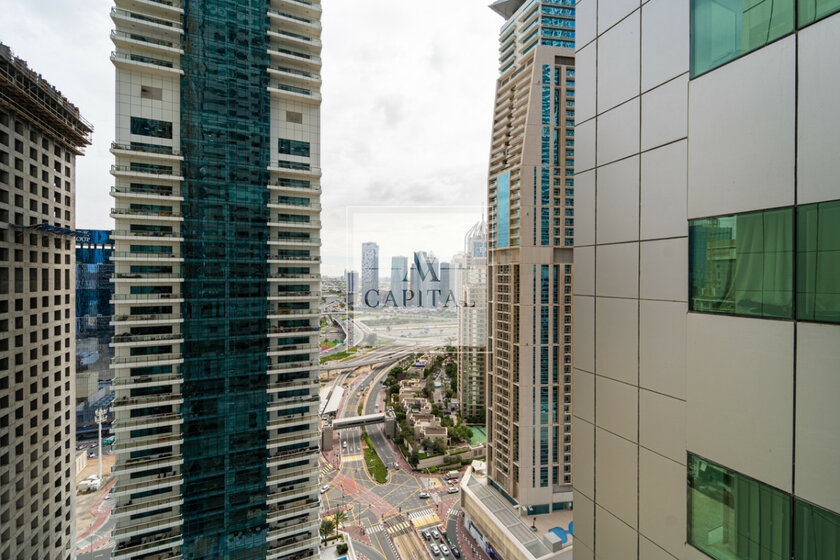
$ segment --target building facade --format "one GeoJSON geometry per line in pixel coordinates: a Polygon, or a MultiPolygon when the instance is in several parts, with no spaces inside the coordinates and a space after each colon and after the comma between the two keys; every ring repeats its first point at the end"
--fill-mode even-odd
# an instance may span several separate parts
{"type": "Polygon", "coordinates": [[[574,388],[574,460],[575,558],[667,559],[836,558],[840,549],[840,432],[838,361],[840,357],[840,301],[835,250],[840,239],[840,161],[840,110],[836,102],[840,69],[840,6],[836,2],[783,0],[746,3],[693,0],[606,1],[582,0],[577,4],[576,190],[574,388]]]}
{"type": "Polygon", "coordinates": [[[484,423],[485,418],[487,347],[487,274],[486,262],[487,224],[483,219],[467,232],[465,239],[464,266],[456,271],[458,279],[458,333],[457,354],[458,396],[461,416],[471,422],[484,423]]]}
{"type": "Polygon", "coordinates": [[[114,179],[115,218],[114,403],[116,444],[114,558],[255,559],[301,559],[318,555],[318,359],[320,240],[320,3],[283,0],[245,3],[234,0],[180,0],[166,3],[117,0],[112,13],[117,95],[114,179]]]}
{"type": "Polygon", "coordinates": [[[407,302],[409,286],[409,276],[408,259],[403,256],[393,256],[391,262],[390,289],[392,300],[389,300],[389,304],[395,307],[404,307],[407,302]]]}
{"type": "Polygon", "coordinates": [[[523,510],[538,515],[569,507],[571,474],[571,328],[572,246],[574,242],[574,35],[575,9],[573,0],[501,0],[490,6],[506,19],[500,35],[500,74],[497,84],[488,180],[488,284],[487,443],[487,475],[492,485],[523,510]]]}
{"type": "MultiPolygon", "coordinates": [[[[110,381],[113,372],[109,366],[114,353],[111,345],[114,329],[112,323],[114,285],[111,280],[114,272],[114,266],[111,260],[114,248],[110,230],[82,230],[77,233],[75,250],[76,260],[76,369],[77,380],[83,377],[91,379],[90,387],[98,387],[98,381],[110,381]]],[[[86,399],[92,394],[84,395],[77,392],[77,402],[86,399]]]]}
{"type": "Polygon", "coordinates": [[[74,256],[75,198],[75,159],[90,142],[92,126],[80,116],[79,110],[4,45],[0,44],[0,559],[69,559],[75,557],[75,281],[74,256]]]}
{"type": "Polygon", "coordinates": [[[379,245],[373,242],[367,242],[362,244],[361,281],[361,294],[363,307],[378,307],[380,298],[379,289],[379,245]]]}

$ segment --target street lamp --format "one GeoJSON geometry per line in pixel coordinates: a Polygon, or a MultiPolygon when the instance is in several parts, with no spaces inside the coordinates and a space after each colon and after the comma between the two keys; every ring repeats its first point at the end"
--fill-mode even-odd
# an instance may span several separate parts
{"type": "Polygon", "coordinates": [[[95,420],[98,425],[98,443],[99,465],[99,479],[101,485],[103,474],[102,451],[102,424],[106,419],[106,409],[100,408],[95,411],[95,420]]]}

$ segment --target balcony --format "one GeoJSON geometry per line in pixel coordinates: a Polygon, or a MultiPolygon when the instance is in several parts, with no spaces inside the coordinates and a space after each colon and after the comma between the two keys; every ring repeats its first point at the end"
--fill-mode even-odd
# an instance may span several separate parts
{"type": "Polygon", "coordinates": [[[163,211],[141,210],[126,208],[115,208],[111,210],[111,218],[115,218],[129,219],[134,218],[153,221],[176,222],[183,222],[183,216],[180,212],[174,211],[163,211]]]}
{"type": "MultiPolygon", "coordinates": [[[[179,263],[184,261],[183,258],[173,253],[167,254],[145,253],[137,252],[114,251],[111,255],[111,261],[116,263],[121,262],[162,262],[179,263]]],[[[152,300],[175,299],[181,297],[174,294],[143,294],[136,297],[114,297],[112,302],[120,299],[131,300],[142,303],[146,303],[152,300]],[[143,296],[155,296],[153,297],[141,297],[143,296]],[[168,295],[170,297],[159,297],[168,295]]]]}
{"type": "Polygon", "coordinates": [[[138,11],[136,12],[114,7],[111,11],[111,18],[117,26],[120,31],[129,32],[133,32],[138,34],[159,33],[171,40],[179,40],[181,35],[183,35],[183,29],[180,21],[176,21],[159,17],[148,16],[138,11]]]}
{"type": "Polygon", "coordinates": [[[319,500],[313,497],[310,502],[302,505],[279,507],[271,504],[269,508],[268,521],[279,520],[289,516],[297,515],[312,511],[317,512],[319,507],[319,500]]]}
{"type": "Polygon", "coordinates": [[[268,185],[268,189],[279,191],[305,194],[311,196],[317,196],[321,194],[321,185],[314,185],[310,183],[309,186],[302,185],[300,181],[296,182],[293,182],[288,179],[284,180],[279,178],[276,183],[272,185],[268,185]]]}
{"type": "Polygon", "coordinates": [[[182,334],[178,333],[149,335],[133,335],[125,333],[123,334],[117,334],[113,336],[110,345],[112,347],[120,347],[143,346],[153,345],[162,342],[167,342],[175,344],[183,343],[184,339],[182,334]]]}
{"type": "Polygon", "coordinates": [[[151,167],[144,169],[137,167],[122,165],[111,165],[111,175],[132,178],[178,181],[183,181],[183,177],[179,175],[175,175],[173,169],[164,169],[156,170],[151,167]]]}
{"type": "Polygon", "coordinates": [[[143,314],[133,315],[127,314],[113,315],[110,325],[127,327],[130,326],[145,325],[160,324],[183,323],[183,315],[179,313],[177,314],[143,314]]]}
{"type": "MultiPolygon", "coordinates": [[[[134,558],[142,554],[145,558],[154,553],[162,553],[168,550],[179,547],[184,543],[179,531],[172,531],[166,533],[153,535],[142,539],[135,539],[128,541],[118,542],[113,552],[113,558],[123,560],[134,558]]],[[[177,556],[171,557],[174,560],[180,560],[180,554],[176,551],[177,556]]]]}
{"type": "MultiPolygon", "coordinates": [[[[316,378],[315,380],[303,380],[274,382],[270,381],[267,386],[268,393],[272,394],[304,388],[310,388],[320,383],[316,378]]],[[[287,367],[279,367],[281,365],[269,366],[268,374],[291,373],[289,372],[300,371],[317,368],[321,363],[317,360],[307,361],[297,362],[294,367],[292,363],[286,364],[281,364],[287,367]]],[[[283,398],[282,396],[277,398],[283,398]]]]}
{"type": "Polygon", "coordinates": [[[137,231],[126,229],[119,229],[111,232],[111,239],[115,240],[136,241],[154,241],[158,240],[171,241],[183,241],[184,239],[178,231],[163,231],[159,230],[149,231],[137,231]]]}
{"type": "Polygon", "coordinates": [[[183,11],[178,0],[116,0],[116,4],[121,7],[128,9],[136,9],[141,12],[158,13],[171,17],[178,18],[183,11]]]}
{"type": "Polygon", "coordinates": [[[158,74],[166,76],[174,76],[183,75],[183,70],[176,67],[172,61],[141,55],[112,51],[110,57],[111,60],[117,68],[122,68],[128,70],[138,70],[152,74],[158,74]]]}
{"type": "Polygon", "coordinates": [[[136,523],[129,525],[121,526],[119,521],[113,530],[112,535],[114,539],[128,538],[135,535],[147,533],[151,530],[172,528],[180,525],[182,521],[182,515],[173,515],[175,516],[166,517],[143,523],[136,523]]]}
{"type": "Polygon", "coordinates": [[[124,463],[117,462],[112,468],[112,473],[117,475],[126,474],[170,466],[175,466],[183,464],[183,458],[179,455],[173,455],[161,454],[147,457],[135,458],[130,458],[124,463]]]}
{"type": "Polygon", "coordinates": [[[317,335],[319,332],[319,327],[314,325],[306,326],[276,326],[272,326],[268,337],[293,336],[308,336],[317,335]]]}
{"type": "MultiPolygon", "coordinates": [[[[311,538],[284,540],[278,540],[277,543],[269,546],[267,559],[272,560],[295,552],[317,547],[319,544],[320,536],[311,538]]],[[[267,538],[269,541],[274,540],[281,539],[286,531],[282,530],[271,530],[271,527],[267,538]]]]}
{"type": "Polygon", "coordinates": [[[112,30],[110,36],[112,41],[117,47],[130,48],[135,50],[146,51],[167,56],[179,55],[184,54],[178,42],[150,37],[136,33],[129,33],[122,31],[112,30]]]}
{"type": "Polygon", "coordinates": [[[317,247],[321,247],[321,239],[318,237],[300,238],[281,237],[274,239],[270,239],[268,243],[273,246],[294,246],[317,247]]]}
{"type": "Polygon", "coordinates": [[[299,408],[303,406],[317,406],[319,399],[318,395],[312,395],[305,397],[292,397],[280,398],[275,395],[271,395],[267,405],[267,410],[270,412],[280,412],[280,411],[292,408],[299,408]]]}
{"type": "MultiPolygon", "coordinates": [[[[168,202],[180,202],[184,200],[183,196],[171,189],[166,189],[162,188],[158,189],[141,188],[122,186],[111,187],[110,193],[112,197],[119,199],[146,200],[158,200],[168,202]]],[[[164,236],[160,233],[154,233],[149,232],[148,235],[153,236],[164,236]]]]}
{"type": "MultiPolygon", "coordinates": [[[[157,303],[182,303],[184,300],[182,295],[177,293],[161,293],[157,294],[113,294],[111,301],[112,304],[119,304],[136,303],[140,304],[157,303]]],[[[156,259],[136,259],[139,260],[163,260],[160,258],[156,259]]],[[[176,257],[175,261],[182,261],[184,260],[176,257]]],[[[137,253],[130,253],[129,254],[134,255],[137,253]]]]}
{"type": "Polygon", "coordinates": [[[183,505],[183,497],[179,494],[174,494],[169,497],[158,499],[134,503],[130,501],[123,505],[117,504],[113,509],[111,514],[112,518],[119,519],[126,516],[148,512],[169,507],[178,507],[183,505]]]}
{"type": "Polygon", "coordinates": [[[164,160],[176,162],[183,161],[184,158],[182,154],[170,146],[156,145],[149,145],[137,143],[123,144],[112,141],[110,152],[115,155],[135,157],[150,158],[156,160],[164,160]]]}
{"type": "MultiPolygon", "coordinates": [[[[115,399],[111,406],[114,411],[123,410],[127,410],[144,409],[149,407],[170,406],[177,406],[183,403],[183,395],[175,392],[151,396],[132,396],[134,397],[123,396],[115,399]]],[[[120,419],[115,420],[114,424],[123,427],[141,425],[147,425],[150,421],[150,417],[136,417],[138,418],[124,420],[120,419]]],[[[166,414],[162,415],[155,415],[153,423],[167,424],[181,419],[179,414],[166,414]]]]}
{"type": "Polygon", "coordinates": [[[277,255],[269,255],[268,260],[269,264],[310,264],[314,265],[319,264],[321,260],[320,256],[277,255]]]}
{"type": "Polygon", "coordinates": [[[320,316],[320,311],[316,309],[293,309],[278,307],[270,310],[268,317],[270,319],[277,319],[300,318],[307,317],[312,318],[320,316]]]}
{"type": "Polygon", "coordinates": [[[287,291],[283,292],[279,292],[275,295],[271,295],[267,298],[271,301],[316,301],[320,299],[321,295],[320,291],[287,291]]]}
{"type": "Polygon", "coordinates": [[[297,283],[302,281],[308,283],[310,282],[314,283],[320,280],[320,275],[308,273],[294,274],[289,274],[285,273],[283,274],[270,274],[268,277],[269,282],[275,282],[280,283],[293,282],[297,283]]]}
{"type": "Polygon", "coordinates": [[[313,422],[317,423],[319,419],[318,414],[308,414],[300,413],[296,415],[287,415],[272,419],[270,418],[267,424],[267,429],[269,430],[296,425],[313,423],[313,422]]]}
{"type": "Polygon", "coordinates": [[[268,223],[269,227],[276,227],[284,229],[320,229],[321,225],[320,220],[311,219],[308,221],[302,221],[282,220],[278,218],[268,223]]]}
{"type": "Polygon", "coordinates": [[[277,82],[272,82],[267,89],[271,95],[294,102],[298,102],[310,104],[320,105],[322,98],[320,93],[306,89],[288,85],[277,82]]]}
{"type": "MultiPolygon", "coordinates": [[[[322,27],[320,21],[315,17],[304,17],[291,12],[296,10],[282,9],[269,9],[267,13],[270,19],[270,25],[286,29],[295,29],[305,33],[310,33],[320,37],[322,27]]],[[[284,4],[283,0],[274,0],[271,2],[285,9],[289,4],[284,4]]],[[[291,4],[296,7],[301,2],[292,2],[291,4]]]]}
{"type": "Polygon", "coordinates": [[[111,281],[115,283],[171,283],[175,282],[179,283],[184,281],[181,274],[175,273],[153,273],[147,274],[118,272],[112,276],[111,281]]]}
{"type": "MultiPolygon", "coordinates": [[[[134,430],[140,427],[147,428],[166,426],[175,426],[181,424],[183,419],[181,414],[177,413],[167,413],[163,414],[151,415],[148,416],[122,419],[118,417],[112,424],[113,431],[119,431],[134,430]]],[[[174,407],[183,402],[181,395],[177,395],[180,400],[167,403],[165,401],[159,404],[172,404],[174,407]]],[[[145,408],[144,406],[132,406],[137,409],[145,408]]],[[[132,438],[131,441],[136,441],[143,438],[132,438]]],[[[130,406],[125,406],[124,409],[131,408],[130,406]]],[[[136,400],[136,397],[131,400],[136,400]]]]}
{"type": "Polygon", "coordinates": [[[115,441],[112,447],[118,454],[124,452],[139,451],[164,446],[179,445],[183,444],[183,437],[180,433],[162,436],[152,436],[141,438],[128,438],[115,441]]]}
{"type": "Polygon", "coordinates": [[[303,49],[306,54],[320,53],[322,47],[322,43],[319,38],[312,37],[308,34],[302,33],[297,30],[299,32],[290,31],[283,27],[273,27],[268,31],[268,35],[272,43],[268,48],[277,47],[288,47],[294,49],[303,49]],[[273,43],[281,43],[281,45],[277,45],[273,43]]]}
{"type": "Polygon", "coordinates": [[[295,344],[291,345],[281,345],[269,346],[267,349],[269,356],[275,356],[293,354],[303,352],[313,353],[320,352],[320,346],[317,344],[295,344]]]}

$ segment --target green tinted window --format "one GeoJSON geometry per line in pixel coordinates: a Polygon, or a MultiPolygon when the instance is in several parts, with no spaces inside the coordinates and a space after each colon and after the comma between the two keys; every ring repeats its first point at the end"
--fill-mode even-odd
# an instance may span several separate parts
{"type": "Polygon", "coordinates": [[[691,77],[697,76],[765,45],[793,31],[794,27],[795,0],[691,0],[691,77]]]}
{"type": "Polygon", "coordinates": [[[793,318],[793,208],[787,208],[690,221],[689,233],[689,255],[690,309],[696,311],[779,318],[793,318]]]}
{"type": "Polygon", "coordinates": [[[797,319],[839,323],[840,319],[840,244],[840,201],[829,202],[797,207],[797,319]]]}
{"type": "Polygon", "coordinates": [[[716,560],[790,560],[790,497],[781,491],[689,454],[688,461],[688,543],[716,560]]]}
{"type": "Polygon", "coordinates": [[[799,0],[799,8],[798,23],[800,27],[807,25],[824,17],[840,10],[840,0],[799,0]]]}
{"type": "Polygon", "coordinates": [[[822,560],[832,558],[840,558],[840,515],[828,511],[796,499],[795,504],[794,523],[794,559],[799,560],[822,560]]]}

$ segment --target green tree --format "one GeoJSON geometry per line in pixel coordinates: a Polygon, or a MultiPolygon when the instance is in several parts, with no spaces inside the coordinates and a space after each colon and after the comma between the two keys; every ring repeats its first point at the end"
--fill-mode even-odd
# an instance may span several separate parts
{"type": "Polygon", "coordinates": [[[435,452],[436,453],[440,454],[444,452],[446,448],[443,438],[435,438],[434,443],[433,441],[432,447],[435,452]]]}
{"type": "Polygon", "coordinates": [[[325,542],[327,538],[335,529],[335,525],[332,520],[327,518],[327,519],[322,520],[319,532],[325,542]]]}
{"type": "Polygon", "coordinates": [[[343,523],[347,521],[348,517],[346,511],[338,509],[332,516],[332,520],[335,526],[340,529],[343,523]]]}
{"type": "Polygon", "coordinates": [[[412,452],[408,458],[408,461],[412,468],[416,468],[419,462],[419,456],[417,452],[416,451],[412,451],[412,452]]]}

